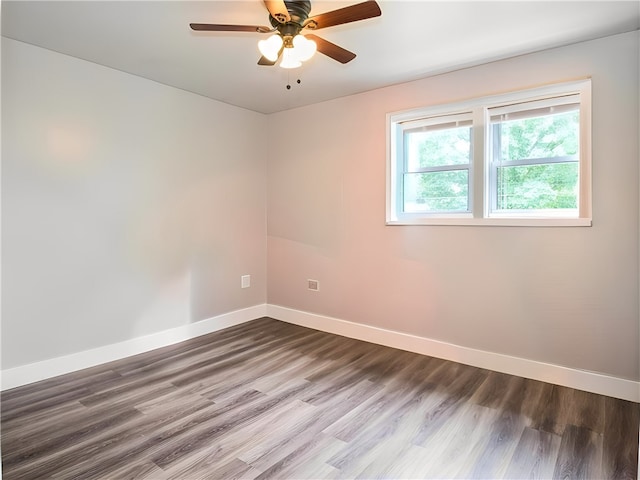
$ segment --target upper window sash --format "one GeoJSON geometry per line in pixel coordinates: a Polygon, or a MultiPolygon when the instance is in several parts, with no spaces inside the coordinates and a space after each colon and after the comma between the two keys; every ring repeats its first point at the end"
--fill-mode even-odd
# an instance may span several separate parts
{"type": "MultiPolygon", "coordinates": [[[[399,147],[398,154],[403,160],[401,164],[403,173],[410,172],[433,171],[455,169],[460,167],[461,163],[448,163],[435,166],[419,167],[410,167],[408,161],[407,136],[415,133],[426,132],[432,132],[464,127],[472,127],[472,112],[465,112],[441,116],[434,116],[408,121],[398,123],[398,135],[403,141],[398,141],[399,147]]],[[[468,161],[465,165],[469,165],[468,161]]]]}

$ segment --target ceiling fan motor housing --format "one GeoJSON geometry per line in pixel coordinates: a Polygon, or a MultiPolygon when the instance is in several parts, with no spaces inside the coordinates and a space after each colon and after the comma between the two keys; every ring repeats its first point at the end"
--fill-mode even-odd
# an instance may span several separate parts
{"type": "Polygon", "coordinates": [[[269,19],[272,26],[283,33],[280,29],[286,26],[290,26],[297,27],[299,31],[309,16],[311,9],[311,2],[308,0],[300,0],[284,1],[290,16],[290,22],[282,23],[271,15],[269,15],[269,19]]]}

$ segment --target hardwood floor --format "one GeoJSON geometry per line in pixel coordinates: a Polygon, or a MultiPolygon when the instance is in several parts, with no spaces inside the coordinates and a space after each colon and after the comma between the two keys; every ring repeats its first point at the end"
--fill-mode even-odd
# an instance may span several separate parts
{"type": "Polygon", "coordinates": [[[4,480],[52,478],[105,479],[135,478],[172,479],[209,478],[303,479],[346,478],[532,478],[637,479],[640,408],[638,404],[378,346],[264,318],[175,345],[108,364],[3,392],[2,397],[2,457],[4,480]]]}

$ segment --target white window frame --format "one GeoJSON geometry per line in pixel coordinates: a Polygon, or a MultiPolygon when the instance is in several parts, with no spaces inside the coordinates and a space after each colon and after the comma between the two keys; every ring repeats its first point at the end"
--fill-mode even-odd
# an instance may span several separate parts
{"type": "Polygon", "coordinates": [[[591,79],[582,79],[576,81],[566,82],[443,105],[415,109],[387,114],[387,170],[386,225],[485,225],[508,226],[592,226],[591,165],[591,79]],[[532,102],[543,102],[547,100],[577,94],[580,105],[579,203],[577,215],[563,217],[564,211],[506,212],[492,211],[492,167],[490,159],[490,109],[506,108],[510,105],[532,102]],[[402,125],[438,117],[461,114],[472,111],[473,122],[471,163],[469,167],[469,212],[411,213],[402,212],[402,196],[401,185],[404,161],[402,150],[402,125]]]}

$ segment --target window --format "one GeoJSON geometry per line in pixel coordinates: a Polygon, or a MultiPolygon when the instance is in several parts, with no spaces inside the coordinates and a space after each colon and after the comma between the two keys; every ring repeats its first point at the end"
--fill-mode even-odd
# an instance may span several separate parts
{"type": "Polygon", "coordinates": [[[591,225],[590,177],[590,81],[571,83],[483,98],[463,103],[396,113],[388,115],[388,146],[387,224],[529,225],[591,225]]]}
{"type": "Polygon", "coordinates": [[[470,114],[458,114],[411,121],[402,124],[401,129],[403,141],[400,149],[402,184],[400,201],[404,212],[410,213],[461,212],[469,212],[469,172],[471,164],[471,137],[472,123],[470,114]]]}

